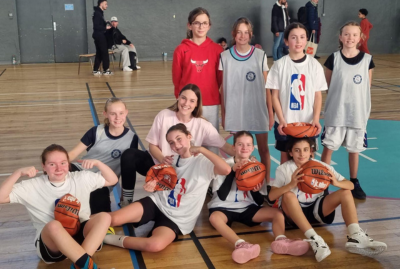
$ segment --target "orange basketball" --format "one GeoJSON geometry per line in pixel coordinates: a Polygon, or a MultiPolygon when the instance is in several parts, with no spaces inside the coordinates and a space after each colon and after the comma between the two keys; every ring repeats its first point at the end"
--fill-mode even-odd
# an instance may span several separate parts
{"type": "Polygon", "coordinates": [[[175,169],[170,165],[163,164],[159,164],[151,167],[147,173],[145,181],[147,182],[152,180],[156,180],[156,186],[155,191],[161,191],[174,189],[175,186],[177,182],[177,175],[175,169]]]}
{"type": "Polygon", "coordinates": [[[327,167],[321,163],[316,161],[311,160],[301,166],[304,169],[300,173],[305,175],[301,178],[305,181],[298,183],[298,189],[306,193],[312,194],[316,194],[321,192],[328,188],[330,184],[330,178],[331,174],[327,167]]]}
{"type": "Polygon", "coordinates": [[[54,213],[55,220],[59,221],[66,230],[71,236],[75,235],[79,230],[80,228],[79,213],[81,205],[80,201],[77,198],[70,194],[63,195],[63,197],[56,201],[54,213]]]}
{"type": "Polygon", "coordinates": [[[287,127],[283,127],[282,129],[285,134],[296,138],[310,137],[314,137],[315,136],[317,131],[317,127],[310,125],[312,124],[301,122],[297,122],[295,123],[291,123],[287,124],[287,127]]]}
{"type": "Polygon", "coordinates": [[[266,174],[266,170],[265,166],[261,163],[256,161],[249,161],[249,162],[245,164],[242,168],[237,170],[236,173],[236,183],[239,190],[246,191],[252,190],[258,184],[263,182],[266,174]]]}

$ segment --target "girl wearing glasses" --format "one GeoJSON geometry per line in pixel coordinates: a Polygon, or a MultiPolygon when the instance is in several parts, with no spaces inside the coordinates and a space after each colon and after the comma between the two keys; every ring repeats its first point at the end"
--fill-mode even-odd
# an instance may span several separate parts
{"type": "MultiPolygon", "coordinates": [[[[219,118],[218,107],[220,103],[220,98],[219,89],[222,77],[218,70],[218,65],[220,54],[223,50],[220,46],[212,41],[207,35],[211,25],[210,16],[206,9],[199,7],[189,13],[187,26],[188,30],[186,39],[182,40],[181,44],[175,49],[173,57],[172,76],[175,89],[174,92],[177,99],[180,91],[186,84],[195,84],[200,88],[203,99],[203,116],[219,131],[219,118]]],[[[211,150],[217,154],[216,147],[211,150]]]]}
{"type": "Polygon", "coordinates": [[[221,54],[221,59],[219,64],[219,68],[223,73],[223,84],[221,87],[221,104],[222,124],[225,130],[235,132],[242,130],[247,130],[256,136],[258,148],[262,163],[266,166],[267,170],[266,180],[269,184],[270,158],[269,150],[267,145],[268,137],[268,131],[271,129],[274,122],[273,117],[271,93],[264,87],[267,76],[268,69],[266,52],[249,44],[253,35],[253,27],[250,21],[243,17],[236,20],[232,28],[233,46],[221,54]]]}
{"type": "MultiPolygon", "coordinates": [[[[123,152],[129,148],[138,148],[138,136],[124,125],[128,112],[125,104],[121,99],[113,97],[108,99],[105,105],[103,114],[105,119],[103,124],[93,127],[86,132],[77,146],[72,150],[68,152],[69,158],[72,161],[76,159],[83,151],[87,150],[87,154],[81,158],[82,160],[89,159],[95,159],[99,160],[111,168],[119,179],[121,173],[120,158],[123,152]]],[[[111,212],[109,190],[107,186],[91,193],[90,198],[90,203],[91,213],[94,214],[101,212],[111,212]]],[[[88,169],[84,169],[80,162],[72,162],[71,167],[71,171],[89,170],[95,172],[100,171],[95,167],[88,169]]]]}

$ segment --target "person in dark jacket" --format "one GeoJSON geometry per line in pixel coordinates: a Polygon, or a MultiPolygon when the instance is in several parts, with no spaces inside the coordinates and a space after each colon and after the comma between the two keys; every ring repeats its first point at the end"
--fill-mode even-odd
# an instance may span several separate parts
{"type": "Polygon", "coordinates": [[[108,5],[106,0],[98,0],[98,5],[94,9],[93,18],[92,16],[93,24],[93,33],[92,37],[93,37],[96,49],[95,64],[94,62],[93,75],[111,75],[113,74],[109,69],[109,64],[110,64],[109,60],[107,40],[105,35],[106,29],[112,27],[107,25],[104,19],[104,15],[103,11],[107,9],[108,5]],[[100,72],[99,69],[101,62],[103,65],[103,73],[100,72]]]}
{"type": "Polygon", "coordinates": [[[113,50],[115,54],[116,53],[121,53],[123,67],[123,71],[131,72],[133,70],[141,69],[139,68],[141,67],[136,65],[137,61],[137,54],[135,46],[125,37],[117,27],[118,25],[118,19],[114,15],[111,19],[111,28],[106,31],[107,42],[108,44],[108,48],[113,50]]]}
{"type": "MultiPolygon", "coordinates": [[[[313,43],[318,43],[317,38],[319,36],[320,26],[319,28],[318,8],[318,4],[319,0],[311,0],[304,6],[306,7],[307,17],[307,22],[305,25],[310,35],[309,39],[310,37],[311,39],[311,34],[314,34],[315,38],[313,43]]],[[[319,57],[315,55],[315,58],[319,58],[319,57]]]]}
{"type": "Polygon", "coordinates": [[[286,28],[289,23],[289,18],[287,10],[287,0],[278,0],[274,5],[272,10],[271,23],[271,30],[274,35],[274,40],[273,49],[272,53],[274,61],[279,59],[284,56],[283,52],[284,46],[283,35],[286,28]]]}

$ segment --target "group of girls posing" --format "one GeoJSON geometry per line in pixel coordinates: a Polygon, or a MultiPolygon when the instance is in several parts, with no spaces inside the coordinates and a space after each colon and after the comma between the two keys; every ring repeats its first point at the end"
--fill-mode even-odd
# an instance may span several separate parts
{"type": "MultiPolygon", "coordinates": [[[[137,250],[155,252],[160,251],[177,239],[177,235],[191,233],[204,202],[208,186],[214,177],[213,197],[209,204],[210,222],[234,247],[232,259],[241,264],[259,256],[260,246],[241,240],[229,226],[235,220],[251,226],[271,220],[275,239],[271,244],[272,252],[279,254],[302,255],[308,250],[308,241],[313,249],[318,262],[330,255],[330,249],[310,225],[316,223],[332,224],[336,208],[340,205],[349,234],[345,248],[351,252],[369,256],[378,254],[386,249],[386,244],[372,240],[358,225],[357,213],[351,193],[354,185],[325,163],[332,173],[331,184],[341,189],[331,194],[305,194],[296,187],[302,175],[300,166],[309,160],[316,149],[315,138],[288,139],[282,129],[289,123],[299,121],[313,123],[320,133],[319,115],[321,108],[321,91],[328,89],[321,66],[315,59],[304,54],[308,33],[303,25],[296,23],[289,25],[283,36],[290,53],[274,63],[268,76],[265,52],[249,45],[253,32],[252,24],[245,18],[238,19],[231,33],[235,44],[216,60],[200,47],[205,42],[214,50],[212,43],[206,36],[211,24],[208,12],[200,7],[190,13],[188,24],[189,36],[180,46],[186,46],[187,51],[178,48],[174,57],[174,84],[181,88],[175,104],[157,115],[146,139],[149,143],[149,152],[137,150],[137,136],[123,125],[128,112],[122,100],[114,98],[108,100],[104,108],[105,124],[90,129],[70,153],[57,144],[46,147],[41,156],[44,175],[36,177],[36,168],[28,167],[17,170],[0,185],[0,203],[20,203],[26,206],[37,230],[35,244],[39,257],[47,263],[60,261],[68,257],[72,262],[71,268],[97,268],[91,258],[104,239],[105,243],[137,250]],[[270,200],[279,199],[280,209],[263,207],[262,184],[247,192],[237,190],[234,179],[234,172],[247,162],[254,148],[252,134],[256,135],[261,158],[270,171],[267,133],[275,125],[276,148],[281,151],[281,162],[268,195],[270,200]],[[187,65],[199,74],[212,65],[216,88],[222,85],[222,123],[225,129],[236,133],[233,146],[227,144],[210,122],[202,118],[203,102],[200,90],[205,91],[204,95],[214,96],[213,87],[197,88],[194,79],[209,80],[209,77],[198,78],[191,73],[193,81],[179,81],[188,76],[187,65]],[[144,184],[144,190],[151,192],[149,196],[132,203],[133,191],[137,172],[143,175],[156,163],[171,164],[176,170],[179,181],[173,190],[154,193],[155,181],[144,184]],[[82,224],[79,233],[72,238],[54,218],[54,201],[67,193],[74,195],[81,203],[79,217],[82,224]],[[149,238],[106,235],[108,226],[132,223],[137,227],[152,220],[156,221],[149,238]],[[109,191],[106,187],[115,185],[118,179],[121,174],[123,191],[122,203],[125,207],[109,214],[109,191]],[[304,233],[308,240],[289,240],[284,236],[285,219],[304,233]],[[224,160],[202,146],[219,148],[235,158],[224,160]],[[79,161],[70,165],[86,148],[89,152],[79,161]],[[15,184],[21,176],[35,177],[15,184]],[[219,81],[217,69],[222,71],[223,80],[219,81]],[[275,110],[275,124],[272,118],[272,105],[275,110]],[[207,58],[196,58],[200,54],[207,58]],[[179,83],[190,83],[183,87],[179,83]]],[[[351,168],[358,166],[358,153],[363,149],[364,135],[370,110],[370,86],[373,64],[370,54],[360,53],[357,48],[361,32],[357,23],[348,23],[340,29],[341,50],[331,55],[325,64],[329,90],[325,111],[326,121],[322,142],[325,148],[322,160],[329,163],[332,151],[343,145],[349,150],[351,168]]],[[[219,101],[207,103],[217,118],[219,101]]]]}

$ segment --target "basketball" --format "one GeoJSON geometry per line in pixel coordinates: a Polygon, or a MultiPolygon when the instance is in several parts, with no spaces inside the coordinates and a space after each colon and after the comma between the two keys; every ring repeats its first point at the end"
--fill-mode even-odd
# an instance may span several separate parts
{"type": "Polygon", "coordinates": [[[330,181],[329,177],[331,176],[330,172],[327,167],[320,163],[316,161],[311,160],[301,166],[304,169],[300,173],[305,175],[301,178],[305,182],[299,182],[298,185],[299,190],[309,194],[317,194],[323,191],[329,187],[330,181]]]}
{"type": "Polygon", "coordinates": [[[79,230],[80,228],[79,213],[81,205],[80,201],[77,198],[70,194],[66,194],[60,199],[55,201],[55,207],[54,214],[55,220],[59,221],[66,230],[71,236],[75,235],[79,230]]]}
{"type": "Polygon", "coordinates": [[[287,124],[287,127],[283,127],[283,132],[287,135],[297,138],[309,137],[313,137],[315,136],[317,131],[317,127],[313,127],[312,124],[301,122],[295,122],[297,123],[293,123],[287,124]]]}
{"type": "Polygon", "coordinates": [[[266,170],[265,166],[261,163],[256,161],[249,161],[249,162],[245,164],[242,168],[237,170],[236,173],[236,183],[239,190],[246,191],[252,190],[258,184],[263,182],[266,174],[266,170]]]}
{"type": "Polygon", "coordinates": [[[155,191],[159,191],[170,190],[174,189],[175,186],[177,182],[177,175],[175,169],[170,165],[163,164],[159,164],[151,167],[147,173],[145,181],[147,182],[152,180],[156,180],[156,186],[155,191]]]}

